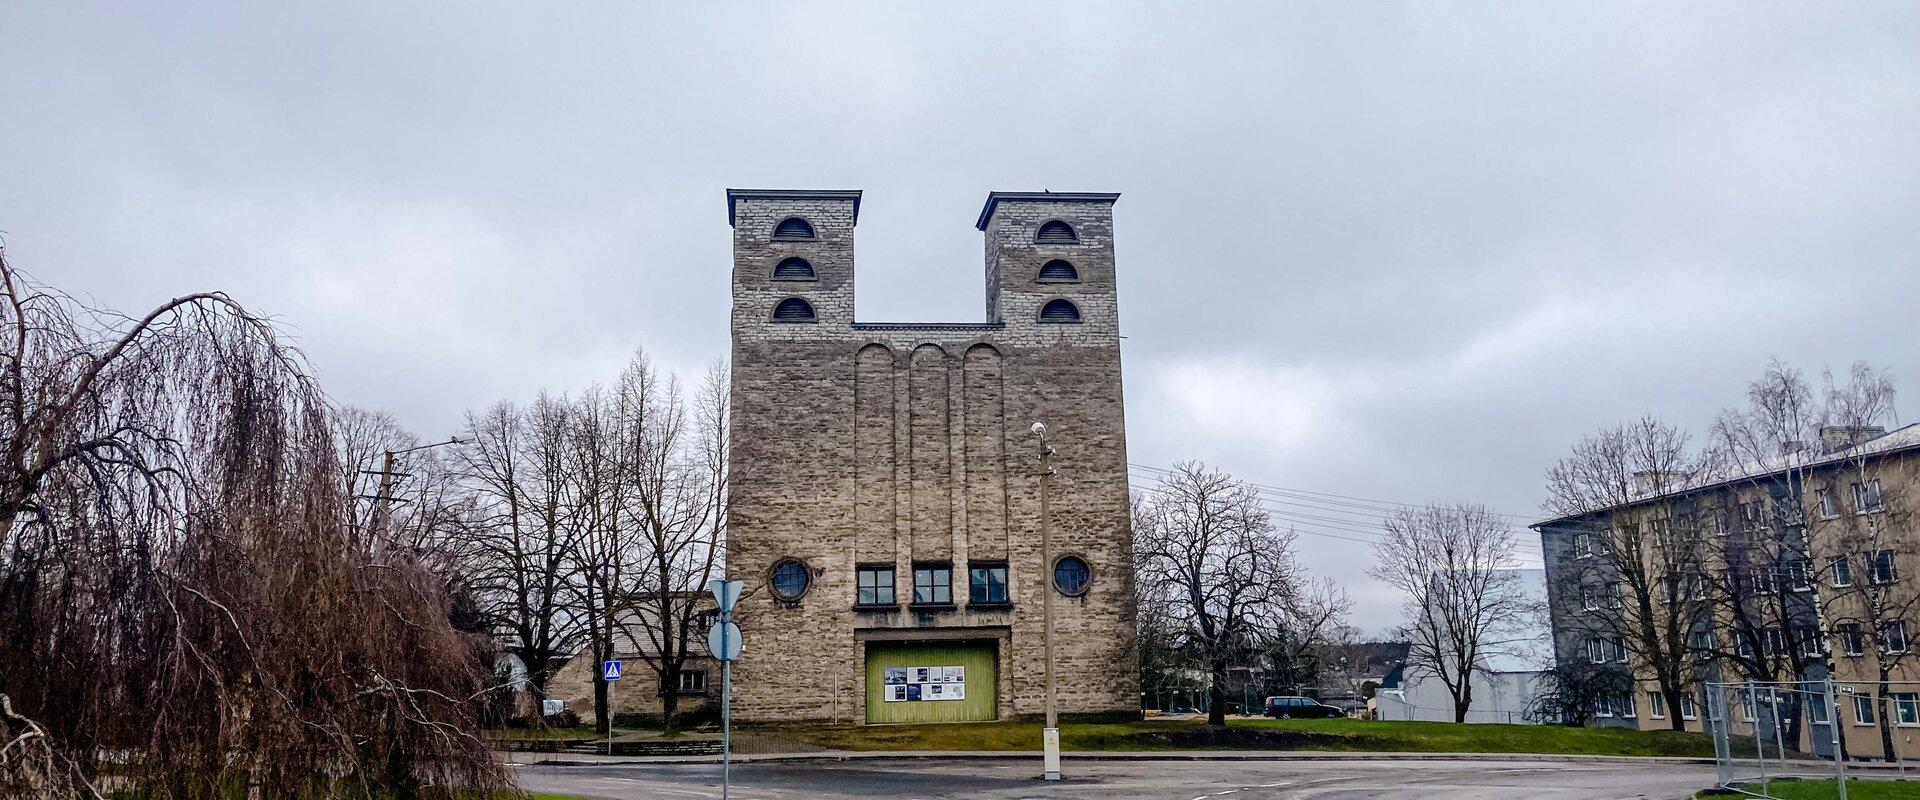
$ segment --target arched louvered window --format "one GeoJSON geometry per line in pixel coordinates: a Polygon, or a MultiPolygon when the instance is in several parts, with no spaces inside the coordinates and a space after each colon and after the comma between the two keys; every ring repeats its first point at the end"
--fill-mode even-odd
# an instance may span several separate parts
{"type": "Polygon", "coordinates": [[[1074,244],[1078,243],[1077,235],[1072,227],[1065,222],[1058,220],[1052,220],[1042,225],[1036,237],[1036,243],[1043,244],[1074,244]]]}
{"type": "Polygon", "coordinates": [[[810,240],[815,238],[815,232],[810,223],[800,217],[790,217],[781,221],[776,227],[772,237],[777,240],[810,240]]]}
{"type": "Polygon", "coordinates": [[[813,307],[805,300],[797,297],[782,300],[775,308],[772,319],[776,322],[815,322],[815,313],[813,307]]]}
{"type": "Polygon", "coordinates": [[[1076,306],[1068,300],[1062,299],[1056,299],[1048,302],[1044,305],[1040,313],[1039,321],[1043,323],[1057,323],[1068,324],[1081,322],[1080,314],[1076,306]]]}
{"type": "Polygon", "coordinates": [[[792,280],[814,279],[816,275],[814,270],[810,263],[804,259],[796,257],[789,257],[779,262],[774,269],[773,278],[792,280]]]}
{"type": "Polygon", "coordinates": [[[1057,259],[1048,262],[1039,270],[1038,279],[1044,282],[1075,282],[1079,280],[1076,268],[1069,262],[1057,259]]]}

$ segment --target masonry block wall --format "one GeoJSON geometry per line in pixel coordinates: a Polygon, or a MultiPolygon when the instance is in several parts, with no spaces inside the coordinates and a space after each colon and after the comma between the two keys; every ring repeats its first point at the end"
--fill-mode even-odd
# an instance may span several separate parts
{"type": "Polygon", "coordinates": [[[1042,600],[1054,591],[1056,681],[1061,712],[1138,712],[1126,458],[1111,210],[1116,194],[993,193],[977,224],[986,236],[987,320],[975,323],[864,323],[854,321],[853,238],[860,200],[859,192],[729,191],[733,241],[731,505],[728,520],[728,571],[749,584],[736,616],[748,644],[735,670],[735,713],[744,720],[867,720],[864,662],[868,642],[990,641],[997,656],[996,716],[1039,714],[1044,710],[1042,600]],[[1039,441],[1028,429],[1035,420],[1046,423],[1057,473],[1051,483],[1052,560],[1040,552],[1039,441]],[[900,603],[890,608],[856,607],[856,565],[894,564],[900,603]],[[951,607],[913,605],[913,566],[932,562],[952,565],[951,607]],[[1007,567],[1008,602],[975,606],[967,598],[968,565],[1001,563],[1007,567]],[[1093,574],[1084,594],[1071,596],[1053,588],[1051,561],[1067,554],[1085,559],[1093,574]],[[782,599],[770,587],[771,571],[786,560],[804,564],[811,583],[798,598],[782,599]],[[776,319],[775,309],[792,297],[811,305],[812,320],[776,319]],[[1071,302],[1079,321],[1042,320],[1043,310],[1056,299],[1071,302]],[[1041,240],[1040,227],[1055,220],[1070,225],[1073,241],[1041,240]],[[813,275],[775,277],[779,263],[804,258],[813,275]],[[812,237],[775,237],[790,217],[807,221],[812,237]],[[1042,266],[1057,259],[1071,265],[1074,278],[1041,277],[1042,266]]]}

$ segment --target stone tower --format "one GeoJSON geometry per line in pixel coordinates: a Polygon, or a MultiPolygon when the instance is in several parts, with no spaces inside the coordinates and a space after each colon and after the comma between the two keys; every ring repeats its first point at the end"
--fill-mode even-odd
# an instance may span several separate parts
{"type": "Polygon", "coordinates": [[[958,721],[1040,714],[1044,706],[1042,592],[1054,592],[1056,682],[1061,712],[1138,714],[1128,497],[1112,220],[1116,194],[993,192],[976,222],[985,235],[986,321],[969,323],[868,323],[854,320],[854,234],[862,198],[858,191],[729,190],[733,243],[731,504],[728,517],[728,571],[749,587],[736,613],[747,644],[735,674],[735,714],[746,720],[958,721]],[[1046,422],[1056,475],[1050,482],[1052,554],[1041,553],[1039,443],[1028,427],[1046,422]]]}

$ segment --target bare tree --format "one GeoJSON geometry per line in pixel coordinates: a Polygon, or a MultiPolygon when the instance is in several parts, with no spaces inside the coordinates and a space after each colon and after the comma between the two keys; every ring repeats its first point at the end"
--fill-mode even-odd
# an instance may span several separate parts
{"type": "Polygon", "coordinates": [[[1510,527],[1479,504],[1459,503],[1403,511],[1385,520],[1385,536],[1375,547],[1376,564],[1369,573],[1403,592],[1406,621],[1400,634],[1410,642],[1406,668],[1414,674],[1430,674],[1442,682],[1452,699],[1455,722],[1463,722],[1473,701],[1472,678],[1487,671],[1487,657],[1504,652],[1512,642],[1516,620],[1523,617],[1527,606],[1513,563],[1514,535],[1510,527]]]}
{"type": "Polygon", "coordinates": [[[503,402],[478,415],[469,414],[465,434],[468,444],[457,451],[462,485],[472,504],[465,536],[470,578],[482,613],[494,635],[506,641],[526,670],[526,682],[536,710],[547,696],[549,680],[562,662],[579,649],[586,621],[575,600],[574,553],[581,534],[571,488],[565,472],[568,408],[564,402],[544,395],[526,410],[503,402]]]}
{"type": "Polygon", "coordinates": [[[407,548],[353,525],[326,399],[272,325],[219,292],[182,295],[137,318],[91,309],[27,280],[0,257],[0,664],[0,727],[30,747],[0,749],[0,793],[9,796],[97,796],[106,760],[127,793],[184,798],[266,793],[438,795],[464,788],[484,793],[511,782],[478,739],[475,695],[485,689],[485,675],[473,669],[489,644],[451,628],[444,583],[407,548]]]}
{"type": "Polygon", "coordinates": [[[1344,672],[1345,651],[1356,633],[1346,620],[1353,603],[1344,588],[1329,578],[1292,580],[1288,592],[1279,599],[1281,618],[1266,653],[1271,664],[1269,684],[1275,688],[1322,687],[1329,678],[1339,681],[1336,686],[1351,691],[1353,687],[1344,672]]]}
{"type": "MultiPolygon", "coordinates": [[[[1696,631],[1711,630],[1716,598],[1709,590],[1704,531],[1698,513],[1682,503],[1682,490],[1704,470],[1704,458],[1692,450],[1686,433],[1651,416],[1601,430],[1577,443],[1570,454],[1549,469],[1547,511],[1563,515],[1596,515],[1577,523],[1573,583],[1548,589],[1562,609],[1576,607],[1567,598],[1574,593],[1602,598],[1599,606],[1585,601],[1571,621],[1595,641],[1623,649],[1631,662],[1652,674],[1668,707],[1678,707],[1700,664],[1694,649],[1696,631]]],[[[1669,715],[1673,730],[1685,729],[1680,715],[1669,715]]]]}
{"type": "Polygon", "coordinates": [[[1299,572],[1292,550],[1293,534],[1276,530],[1254,487],[1201,463],[1189,462],[1179,464],[1144,503],[1134,530],[1139,583],[1147,596],[1164,602],[1155,617],[1173,631],[1181,649],[1205,668],[1209,677],[1208,725],[1224,726],[1229,666],[1250,659],[1271,641],[1283,618],[1283,603],[1293,590],[1299,572]]]}

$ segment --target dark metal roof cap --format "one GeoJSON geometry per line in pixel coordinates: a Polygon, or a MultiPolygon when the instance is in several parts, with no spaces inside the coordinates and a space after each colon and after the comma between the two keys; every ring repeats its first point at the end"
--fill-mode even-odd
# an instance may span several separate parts
{"type": "Polygon", "coordinates": [[[1082,202],[1099,202],[1112,203],[1120,197],[1120,193],[1065,193],[1043,192],[996,192],[990,192],[976,224],[977,228],[984,231],[998,203],[1002,201],[1082,202]]]}
{"type": "Polygon", "coordinates": [[[730,188],[726,190],[728,205],[728,218],[730,227],[735,224],[735,201],[740,198],[761,199],[805,200],[815,199],[851,200],[853,204],[853,219],[857,223],[862,190],[804,190],[782,189],[734,189],[730,188]]]}

